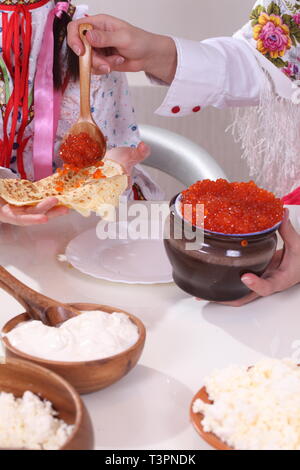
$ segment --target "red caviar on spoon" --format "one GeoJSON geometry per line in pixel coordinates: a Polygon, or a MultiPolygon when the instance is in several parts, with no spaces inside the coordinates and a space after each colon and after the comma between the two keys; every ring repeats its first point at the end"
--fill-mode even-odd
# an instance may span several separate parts
{"type": "Polygon", "coordinates": [[[98,142],[94,140],[86,133],[83,132],[78,134],[70,134],[66,139],[62,145],[59,154],[64,163],[80,169],[94,165],[102,158],[102,150],[101,146],[98,142]]]}

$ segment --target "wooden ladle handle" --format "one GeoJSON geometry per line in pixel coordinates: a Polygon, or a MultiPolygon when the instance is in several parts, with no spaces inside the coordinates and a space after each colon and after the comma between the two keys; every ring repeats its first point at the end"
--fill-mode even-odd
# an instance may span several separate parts
{"type": "Polygon", "coordinates": [[[85,23],[79,26],[79,34],[82,41],[85,47],[85,51],[83,55],[79,57],[80,77],[80,115],[83,120],[92,121],[90,106],[90,88],[91,76],[92,54],[92,48],[90,44],[86,38],[86,32],[93,30],[93,25],[85,23]]]}
{"type": "Polygon", "coordinates": [[[5,290],[8,294],[15,298],[25,309],[25,310],[27,313],[30,309],[29,304],[28,306],[24,299],[20,297],[14,292],[12,288],[0,281],[0,289],[1,289],[5,290]]]}
{"type": "Polygon", "coordinates": [[[4,267],[0,266],[0,288],[2,288],[8,292],[11,295],[21,304],[25,307],[27,312],[32,318],[40,320],[44,319],[44,312],[50,308],[48,307],[57,307],[60,303],[37,292],[25,285],[20,281],[10,274],[4,267]]]}

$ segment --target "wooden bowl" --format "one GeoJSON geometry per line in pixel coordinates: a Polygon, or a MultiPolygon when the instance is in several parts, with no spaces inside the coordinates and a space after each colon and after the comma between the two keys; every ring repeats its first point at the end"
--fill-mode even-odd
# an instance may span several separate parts
{"type": "Polygon", "coordinates": [[[60,450],[92,450],[94,445],[93,429],[89,415],[81,399],[72,386],[61,377],[49,370],[27,361],[16,359],[7,358],[6,362],[0,365],[0,391],[12,394],[17,397],[22,397],[25,391],[30,391],[44,399],[48,400],[52,403],[55,410],[59,413],[58,417],[63,420],[68,424],[74,425],[74,430],[60,450]]]}
{"type": "MultiPolygon", "coordinates": [[[[81,303],[71,305],[79,310],[86,311],[101,310],[108,313],[118,312],[122,312],[129,316],[130,320],[137,326],[139,334],[139,340],[131,347],[123,352],[113,356],[98,360],[79,362],[68,362],[47,360],[29,355],[13,347],[5,336],[3,339],[7,357],[20,358],[30,361],[52,370],[60,375],[70,382],[80,394],[85,394],[97,391],[107,387],[121,379],[124,376],[136,365],[140,357],[144,347],[146,335],[146,331],[142,322],[134,316],[124,311],[110,306],[81,303]]],[[[5,324],[2,330],[2,334],[6,334],[16,327],[20,323],[26,321],[30,321],[30,317],[24,313],[13,318],[5,324]]]]}
{"type": "Polygon", "coordinates": [[[209,445],[217,450],[227,451],[230,450],[234,450],[223,442],[223,441],[214,434],[205,432],[202,425],[202,421],[204,417],[201,413],[193,413],[193,404],[197,398],[207,404],[212,404],[212,401],[210,401],[205,387],[203,387],[194,397],[191,404],[190,409],[190,417],[193,425],[196,430],[203,440],[209,444],[209,445]]]}

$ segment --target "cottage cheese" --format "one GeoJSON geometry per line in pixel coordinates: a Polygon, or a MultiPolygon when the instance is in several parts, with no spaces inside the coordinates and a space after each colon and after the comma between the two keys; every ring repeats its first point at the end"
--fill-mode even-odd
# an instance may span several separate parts
{"type": "Polygon", "coordinates": [[[300,450],[300,368],[293,363],[287,360],[263,359],[251,368],[234,366],[215,372],[205,380],[205,386],[210,399],[214,404],[204,404],[200,398],[193,403],[193,411],[205,415],[202,424],[205,432],[212,432],[231,447],[240,450],[300,450]]]}
{"type": "Polygon", "coordinates": [[[39,321],[31,321],[22,323],[6,335],[12,346],[25,353],[39,358],[57,361],[74,362],[96,360],[106,358],[122,352],[129,348],[137,342],[139,337],[138,328],[125,313],[114,313],[110,314],[100,311],[89,311],[68,320],[58,327],[50,327],[45,325],[39,321]]]}
{"type": "Polygon", "coordinates": [[[56,418],[57,413],[53,410],[52,405],[49,401],[43,401],[37,396],[30,391],[26,391],[22,398],[15,398],[13,394],[0,392],[0,448],[6,448],[40,450],[56,450],[63,446],[73,430],[73,426],[68,425],[63,421],[56,418]]]}

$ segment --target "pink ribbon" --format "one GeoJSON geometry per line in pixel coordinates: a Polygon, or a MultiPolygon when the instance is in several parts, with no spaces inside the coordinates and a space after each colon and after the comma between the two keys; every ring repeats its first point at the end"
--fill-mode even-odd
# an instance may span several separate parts
{"type": "Polygon", "coordinates": [[[52,165],[54,153],[54,143],[58,124],[62,94],[61,91],[54,90],[53,81],[54,38],[53,37],[53,25],[55,17],[61,17],[63,11],[67,13],[69,6],[69,2],[58,2],[54,9],[49,12],[46,23],[41,47],[37,63],[37,68],[34,85],[34,107],[35,111],[34,124],[33,158],[34,178],[36,180],[42,179],[52,174],[52,165]]]}
{"type": "Polygon", "coordinates": [[[299,187],[291,193],[283,198],[283,201],[285,205],[299,205],[300,203],[300,187],[299,187]]]}

